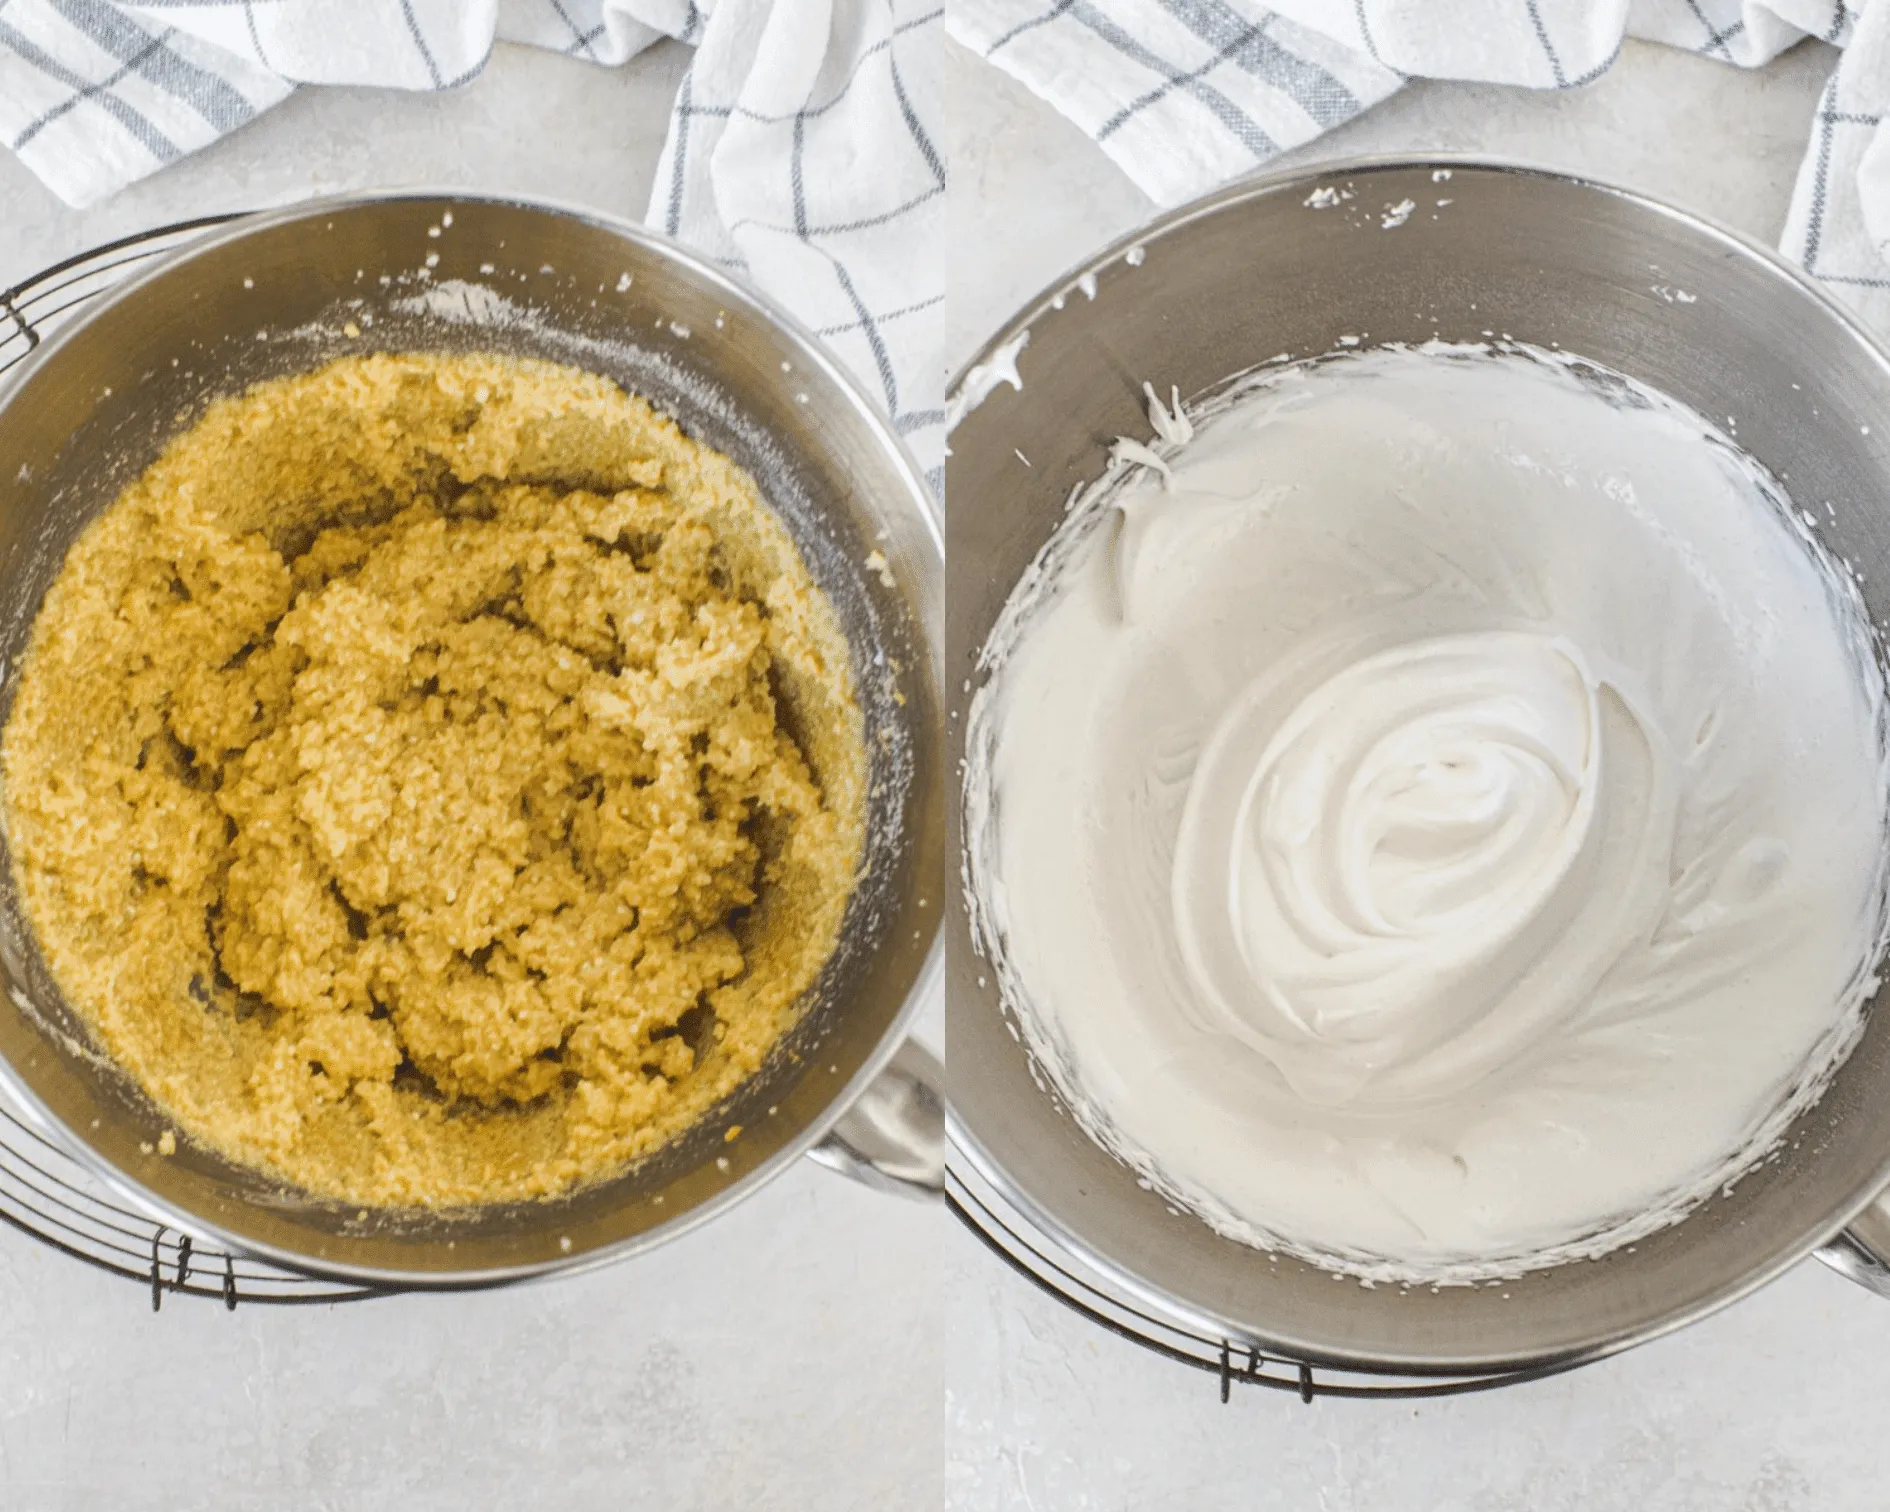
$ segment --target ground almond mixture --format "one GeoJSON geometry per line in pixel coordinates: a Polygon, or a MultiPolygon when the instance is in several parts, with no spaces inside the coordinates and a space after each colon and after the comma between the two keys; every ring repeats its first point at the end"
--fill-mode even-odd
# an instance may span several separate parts
{"type": "Polygon", "coordinates": [[[25,904],[54,975],[113,1052],[191,1136],[316,1192],[362,1204],[452,1204],[554,1194],[669,1140],[759,1065],[833,947],[860,858],[865,765],[844,637],[786,533],[742,471],[603,379],[549,364],[486,357],[356,357],[216,403],[80,538],[44,602],[4,742],[7,820],[25,904]]]}

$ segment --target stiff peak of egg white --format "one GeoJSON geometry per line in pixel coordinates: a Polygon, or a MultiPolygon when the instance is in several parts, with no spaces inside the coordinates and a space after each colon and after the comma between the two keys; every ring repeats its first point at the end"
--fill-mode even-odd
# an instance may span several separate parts
{"type": "Polygon", "coordinates": [[[1256,677],[1218,721],[1194,769],[1177,834],[1172,882],[1176,936],[1210,1026],[1265,1054],[1299,1095],[1316,1103],[1373,1106],[1462,1093],[1579,1014],[1608,970],[1653,930],[1668,898],[1680,765],[1658,726],[1588,668],[1578,647],[1559,636],[1503,629],[1428,637],[1346,657],[1329,676],[1289,661],[1256,677]]]}
{"type": "Polygon", "coordinates": [[[1756,1157],[1848,1049],[1883,933],[1885,782],[1880,679],[1855,590],[1769,497],[1755,467],[1688,411],[1547,354],[1390,350],[1269,374],[1190,433],[1162,413],[1163,452],[1122,449],[1145,469],[1074,515],[1003,619],[993,678],[976,706],[967,796],[973,882],[1006,988],[1042,1058],[1093,1132],[1225,1231],[1390,1277],[1461,1279],[1603,1250],[1672,1219],[1756,1157]]]}

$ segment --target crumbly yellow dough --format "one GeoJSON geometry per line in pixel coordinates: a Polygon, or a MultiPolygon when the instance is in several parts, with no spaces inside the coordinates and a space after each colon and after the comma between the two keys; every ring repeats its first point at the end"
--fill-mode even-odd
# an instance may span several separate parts
{"type": "Polygon", "coordinates": [[[675,1136],[759,1065],[834,946],[862,850],[865,761],[844,636],[786,532],[740,469],[604,379],[542,362],[412,355],[352,358],[215,403],[81,536],[44,601],[1,752],[18,884],[52,972],[103,1042],[190,1136],[320,1194],[364,1205],[446,1205],[550,1195],[613,1170],[675,1136]]]}

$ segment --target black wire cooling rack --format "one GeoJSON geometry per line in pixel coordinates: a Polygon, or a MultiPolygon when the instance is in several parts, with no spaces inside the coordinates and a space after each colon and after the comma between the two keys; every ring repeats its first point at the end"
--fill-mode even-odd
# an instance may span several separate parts
{"type": "MultiPolygon", "coordinates": [[[[75,1259],[148,1286],[154,1310],[171,1294],[214,1299],[233,1309],[240,1303],[329,1303],[383,1294],[376,1290],[310,1277],[200,1241],[126,1207],[48,1130],[38,1128],[32,1115],[0,1095],[0,1220],[75,1259]]],[[[238,218],[234,213],[195,219],[120,239],[53,265],[0,294],[0,381],[64,321],[95,299],[204,230],[238,218]]]]}
{"type": "Polygon", "coordinates": [[[0,294],[0,376],[20,362],[75,311],[203,231],[239,218],[239,211],[194,219],[125,237],[53,264],[0,294]]]}
{"type": "Polygon", "coordinates": [[[1459,1395],[1543,1378],[1573,1367],[1562,1365],[1518,1371],[1448,1376],[1421,1376],[1342,1369],[1282,1355],[1247,1339],[1231,1339],[1177,1313],[1170,1315],[1068,1252],[979,1174],[974,1164],[954,1148],[948,1157],[946,1196],[949,1207],[984,1244],[1025,1278],[1095,1324],[1177,1363],[1197,1368],[1218,1378],[1221,1403],[1229,1403],[1235,1386],[1256,1386],[1294,1394],[1309,1405],[1318,1397],[1411,1399],[1459,1395]]]}

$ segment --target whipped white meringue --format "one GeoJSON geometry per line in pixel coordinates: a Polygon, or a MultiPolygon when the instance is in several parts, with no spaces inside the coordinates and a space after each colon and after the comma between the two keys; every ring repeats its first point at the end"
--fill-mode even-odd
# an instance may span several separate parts
{"type": "Polygon", "coordinates": [[[1753,1163],[1821,1089],[1854,1040],[1884,941],[1886,797],[1883,681],[1859,595],[1752,462],[1697,416],[1616,376],[1547,352],[1396,348],[1268,372],[1235,385],[1188,424],[1155,404],[1156,442],[1128,444],[1025,576],[993,634],[969,732],[967,881],[976,929],[1037,1058],[1088,1130],[1168,1194],[1232,1236],[1382,1279],[1467,1281],[1605,1251],[1671,1221],[1753,1163]]]}

